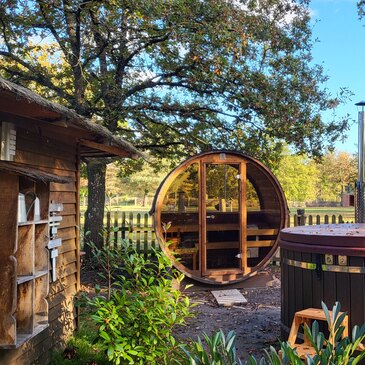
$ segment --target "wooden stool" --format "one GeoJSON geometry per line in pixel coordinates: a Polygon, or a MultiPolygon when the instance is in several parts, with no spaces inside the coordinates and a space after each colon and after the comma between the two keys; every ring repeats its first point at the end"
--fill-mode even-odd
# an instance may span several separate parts
{"type": "MultiPolygon", "coordinates": [[[[295,313],[291,328],[288,339],[288,342],[292,348],[295,348],[300,358],[305,359],[307,354],[308,355],[313,357],[316,353],[309,340],[305,335],[303,344],[296,344],[297,337],[300,326],[305,323],[310,327],[312,320],[323,321],[327,321],[324,311],[321,309],[312,308],[308,308],[295,313]]],[[[348,315],[346,315],[342,323],[344,330],[342,334],[342,338],[347,337],[348,335],[348,315]]],[[[329,311],[330,316],[332,319],[332,311],[329,311]]],[[[339,312],[340,316],[343,312],[339,312]]]]}

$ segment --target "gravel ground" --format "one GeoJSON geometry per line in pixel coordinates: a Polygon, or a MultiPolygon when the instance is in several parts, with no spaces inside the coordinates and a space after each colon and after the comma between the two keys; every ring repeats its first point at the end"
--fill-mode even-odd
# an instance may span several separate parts
{"type": "Polygon", "coordinates": [[[204,332],[208,334],[214,333],[221,328],[227,334],[230,330],[234,330],[236,334],[236,343],[237,353],[243,362],[251,355],[255,356],[259,360],[263,354],[263,349],[268,349],[271,345],[277,347],[280,334],[280,273],[278,267],[270,268],[268,270],[274,270],[271,286],[266,288],[238,289],[249,302],[243,306],[219,307],[209,289],[202,291],[191,291],[188,294],[192,302],[198,304],[193,310],[195,313],[196,317],[189,320],[187,326],[181,327],[176,331],[176,336],[186,341],[195,340],[204,332]]]}

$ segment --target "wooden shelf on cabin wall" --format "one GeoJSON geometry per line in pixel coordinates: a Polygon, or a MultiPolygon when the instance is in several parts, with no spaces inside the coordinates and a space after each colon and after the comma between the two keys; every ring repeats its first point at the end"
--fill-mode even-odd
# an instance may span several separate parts
{"type": "MultiPolygon", "coordinates": [[[[27,221],[6,226],[4,230],[12,230],[4,233],[13,238],[8,241],[9,247],[6,251],[11,253],[7,260],[10,264],[6,266],[6,274],[0,274],[0,279],[3,283],[0,288],[8,293],[7,297],[0,299],[1,306],[0,311],[0,348],[5,349],[17,348],[43,330],[48,326],[48,303],[46,299],[49,291],[49,255],[47,247],[49,232],[49,185],[41,182],[34,182],[23,177],[17,177],[16,189],[11,189],[11,197],[7,196],[6,200],[13,199],[16,203],[10,211],[13,220],[18,223],[17,213],[18,193],[35,193],[40,202],[40,220],[34,221],[34,205],[30,208],[27,221]]],[[[0,203],[3,202],[0,189],[0,203]]]]}

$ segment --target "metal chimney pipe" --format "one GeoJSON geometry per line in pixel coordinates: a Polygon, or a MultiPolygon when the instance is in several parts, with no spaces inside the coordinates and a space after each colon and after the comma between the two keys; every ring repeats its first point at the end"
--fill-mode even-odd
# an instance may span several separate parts
{"type": "Polygon", "coordinates": [[[354,105],[361,107],[361,111],[358,112],[358,180],[356,183],[356,189],[355,212],[355,221],[358,223],[365,223],[365,165],[364,167],[365,159],[365,113],[364,111],[365,101],[362,101],[354,105]]]}

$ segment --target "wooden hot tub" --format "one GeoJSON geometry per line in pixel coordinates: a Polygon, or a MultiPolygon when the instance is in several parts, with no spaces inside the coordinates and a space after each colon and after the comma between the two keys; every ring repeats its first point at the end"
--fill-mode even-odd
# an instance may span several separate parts
{"type": "Polygon", "coordinates": [[[336,300],[340,302],[342,310],[348,312],[350,323],[350,332],[354,325],[362,325],[365,321],[365,224],[332,224],[328,225],[304,226],[282,229],[279,243],[281,250],[282,299],[281,314],[282,334],[283,338],[287,338],[295,312],[309,307],[321,308],[321,301],[325,302],[328,307],[332,307],[336,300]]]}
{"type": "Polygon", "coordinates": [[[184,162],[169,174],[161,184],[156,194],[153,206],[156,235],[162,249],[173,261],[175,266],[189,277],[205,283],[220,284],[229,284],[243,280],[255,274],[257,270],[267,264],[278,247],[278,236],[281,229],[285,227],[287,219],[287,204],[280,185],[272,173],[260,162],[250,157],[237,152],[227,151],[212,151],[195,156],[184,162]]]}

